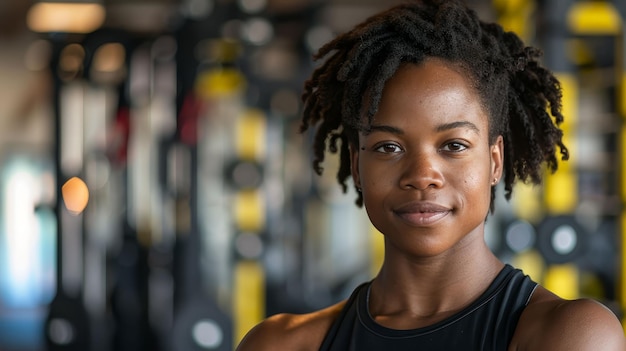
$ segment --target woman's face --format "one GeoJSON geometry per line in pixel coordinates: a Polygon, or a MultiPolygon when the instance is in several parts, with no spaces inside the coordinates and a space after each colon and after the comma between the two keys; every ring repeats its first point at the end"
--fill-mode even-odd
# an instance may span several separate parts
{"type": "Polygon", "coordinates": [[[439,59],[429,59],[419,65],[409,64],[403,65],[387,83],[370,132],[359,134],[359,147],[351,149],[352,172],[356,184],[361,187],[365,207],[374,226],[386,236],[387,243],[418,256],[429,257],[436,256],[454,247],[471,232],[482,240],[484,221],[489,210],[491,185],[501,176],[503,149],[501,136],[493,145],[489,144],[488,116],[478,96],[460,70],[439,59]]]}

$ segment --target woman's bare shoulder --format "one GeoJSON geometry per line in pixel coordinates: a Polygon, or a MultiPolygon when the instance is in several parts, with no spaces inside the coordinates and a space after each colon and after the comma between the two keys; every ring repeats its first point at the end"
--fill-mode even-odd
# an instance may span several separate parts
{"type": "Polygon", "coordinates": [[[270,317],[260,323],[248,332],[239,345],[236,350],[241,351],[256,350],[254,351],[273,350],[281,349],[301,351],[310,350],[318,350],[328,330],[343,308],[345,301],[336,304],[321,310],[305,314],[278,314],[270,317]]]}
{"type": "Polygon", "coordinates": [[[550,350],[554,351],[563,350],[573,351],[582,350],[591,350],[622,351],[626,350],[626,340],[623,327],[614,313],[602,304],[591,299],[564,300],[539,285],[536,290],[528,305],[520,318],[512,344],[516,350],[550,350]]]}

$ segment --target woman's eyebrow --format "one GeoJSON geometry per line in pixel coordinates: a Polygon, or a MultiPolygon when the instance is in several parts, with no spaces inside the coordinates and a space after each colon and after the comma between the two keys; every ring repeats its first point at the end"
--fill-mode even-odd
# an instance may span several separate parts
{"type": "Polygon", "coordinates": [[[480,134],[480,130],[474,123],[467,121],[458,121],[449,123],[442,124],[437,126],[435,130],[438,132],[445,131],[458,128],[464,128],[469,129],[475,132],[475,133],[480,134]]]}

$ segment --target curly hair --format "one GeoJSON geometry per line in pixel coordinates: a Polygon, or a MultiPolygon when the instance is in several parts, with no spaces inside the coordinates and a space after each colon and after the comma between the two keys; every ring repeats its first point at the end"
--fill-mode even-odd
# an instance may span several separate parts
{"type": "MultiPolygon", "coordinates": [[[[302,133],[312,126],[316,129],[313,142],[313,168],[320,176],[326,151],[340,154],[340,163],[337,179],[343,190],[347,192],[347,180],[351,177],[349,149],[350,143],[358,147],[358,133],[368,130],[377,111],[385,84],[404,63],[418,64],[430,57],[436,57],[458,67],[468,76],[489,116],[489,139],[492,144],[500,134],[504,140],[504,185],[506,198],[510,199],[514,183],[518,180],[540,184],[545,164],[553,173],[557,168],[557,146],[563,160],[569,159],[568,151],[562,140],[563,132],[558,126],[562,123],[560,83],[549,70],[541,66],[539,60],[542,53],[539,49],[525,45],[515,33],[504,31],[499,24],[483,22],[474,11],[459,0],[419,0],[396,6],[369,18],[348,32],[340,35],[319,49],[312,58],[324,61],[305,83],[302,98],[304,106],[301,128],[302,133]]],[[[496,187],[492,187],[490,209],[492,213],[496,187]]],[[[357,205],[363,206],[362,195],[358,192],[357,205]]]]}

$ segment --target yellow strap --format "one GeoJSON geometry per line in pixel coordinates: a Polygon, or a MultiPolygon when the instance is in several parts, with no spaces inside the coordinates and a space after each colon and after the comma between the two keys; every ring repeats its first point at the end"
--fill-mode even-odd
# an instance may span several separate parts
{"type": "Polygon", "coordinates": [[[247,332],[260,322],[265,318],[265,275],[262,267],[257,261],[241,261],[236,264],[234,272],[234,285],[233,289],[234,295],[233,305],[234,315],[234,329],[235,345],[239,344],[247,332]]]}

